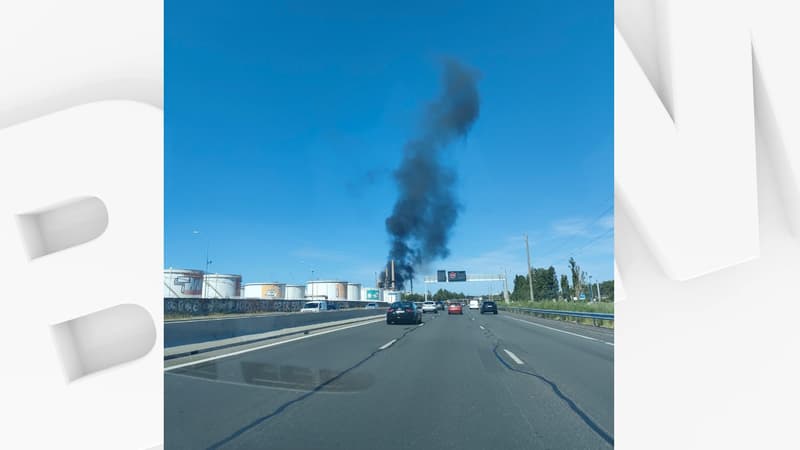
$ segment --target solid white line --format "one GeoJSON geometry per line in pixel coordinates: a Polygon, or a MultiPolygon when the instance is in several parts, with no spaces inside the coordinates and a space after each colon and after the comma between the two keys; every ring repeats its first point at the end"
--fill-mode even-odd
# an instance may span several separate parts
{"type": "Polygon", "coordinates": [[[397,339],[394,339],[392,340],[380,347],[379,348],[380,350],[384,350],[389,347],[397,341],[397,339]]]}
{"type": "Polygon", "coordinates": [[[362,322],[355,324],[342,327],[301,336],[283,341],[271,343],[252,348],[237,351],[212,357],[164,368],[164,371],[168,371],[199,364],[220,359],[238,355],[271,347],[318,336],[360,326],[376,323],[384,320],[383,318],[375,320],[362,322]]]}
{"type": "Polygon", "coordinates": [[[601,342],[609,345],[613,346],[613,344],[602,340],[587,336],[562,330],[555,328],[550,327],[540,324],[524,320],[519,319],[512,317],[507,316],[509,315],[504,315],[503,317],[513,320],[536,326],[570,335],[593,341],[601,342]]]}
{"type": "Polygon", "coordinates": [[[480,328],[483,330],[485,330],[484,326],[480,325],[480,328]]]}
{"type": "Polygon", "coordinates": [[[504,352],[518,364],[520,365],[524,365],[524,362],[513,353],[510,351],[506,349],[504,349],[504,352]]]}

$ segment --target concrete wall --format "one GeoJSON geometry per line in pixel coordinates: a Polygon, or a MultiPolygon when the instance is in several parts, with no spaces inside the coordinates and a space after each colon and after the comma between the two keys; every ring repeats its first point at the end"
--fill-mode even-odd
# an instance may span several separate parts
{"type": "MultiPolygon", "coordinates": [[[[176,298],[164,298],[164,313],[165,317],[174,316],[205,316],[213,314],[234,314],[280,312],[292,312],[299,311],[308,300],[252,299],[176,298]]],[[[357,301],[328,301],[340,308],[363,308],[369,302],[357,301]]],[[[388,303],[377,302],[380,307],[388,306],[388,303]]]]}
{"type": "Polygon", "coordinates": [[[164,346],[168,347],[205,342],[267,332],[277,330],[320,323],[370,316],[380,317],[385,315],[385,308],[366,310],[363,306],[359,309],[320,312],[316,313],[280,313],[272,315],[248,317],[236,317],[206,320],[172,321],[164,323],[164,346]]]}

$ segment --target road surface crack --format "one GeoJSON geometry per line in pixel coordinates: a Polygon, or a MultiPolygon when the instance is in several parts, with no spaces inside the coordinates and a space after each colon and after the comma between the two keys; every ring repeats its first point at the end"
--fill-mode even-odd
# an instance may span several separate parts
{"type": "Polygon", "coordinates": [[[537,373],[512,366],[503,359],[498,352],[499,342],[493,347],[493,353],[503,366],[512,371],[524,374],[536,378],[550,386],[555,395],[565,402],[574,413],[594,432],[613,447],[614,445],[614,438],[599,425],[572,400],[561,391],[557,384],[537,373]]]}

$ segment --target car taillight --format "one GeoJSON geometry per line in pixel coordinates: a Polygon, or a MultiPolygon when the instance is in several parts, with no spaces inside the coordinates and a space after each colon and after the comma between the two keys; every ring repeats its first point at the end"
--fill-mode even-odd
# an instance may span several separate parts
{"type": "Polygon", "coordinates": [[[394,312],[394,309],[392,308],[388,308],[387,312],[389,313],[394,312]]]}
{"type": "Polygon", "coordinates": [[[412,312],[412,309],[410,308],[408,308],[404,311],[408,312],[412,312]]]}

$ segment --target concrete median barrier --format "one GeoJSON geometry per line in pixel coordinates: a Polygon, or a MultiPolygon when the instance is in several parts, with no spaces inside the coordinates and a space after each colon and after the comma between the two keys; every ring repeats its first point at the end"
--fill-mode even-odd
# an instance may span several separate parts
{"type": "Polygon", "coordinates": [[[292,313],[250,317],[223,318],[168,322],[164,326],[164,344],[165,348],[233,338],[270,332],[285,329],[365,317],[378,317],[383,313],[382,309],[372,309],[368,310],[363,308],[337,311],[329,311],[314,313],[292,313]]]}

